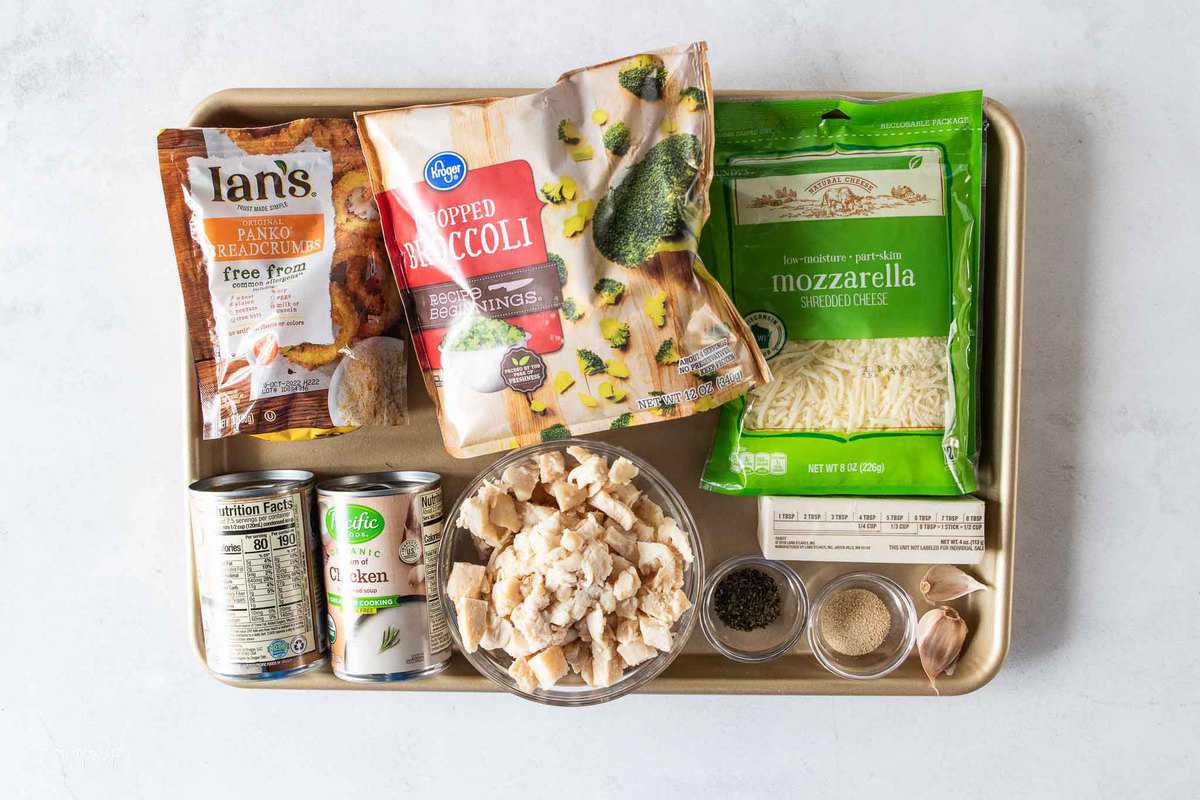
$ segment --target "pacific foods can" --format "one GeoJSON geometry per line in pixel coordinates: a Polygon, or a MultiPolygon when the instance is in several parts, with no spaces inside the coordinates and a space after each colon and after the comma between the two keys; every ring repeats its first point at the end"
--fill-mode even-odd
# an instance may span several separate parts
{"type": "Polygon", "coordinates": [[[452,644],[440,605],[436,576],[443,521],[440,475],[431,472],[399,471],[348,476],[322,482],[317,490],[328,605],[328,628],[334,673],[344,680],[366,682],[405,680],[436,674],[448,666],[452,644]]]}
{"type": "Polygon", "coordinates": [[[328,648],[323,620],[324,602],[317,553],[318,536],[312,523],[314,473],[298,470],[271,470],[215,476],[198,481],[189,486],[189,508],[208,668],[219,675],[239,679],[273,679],[295,674],[325,663],[328,648]]]}

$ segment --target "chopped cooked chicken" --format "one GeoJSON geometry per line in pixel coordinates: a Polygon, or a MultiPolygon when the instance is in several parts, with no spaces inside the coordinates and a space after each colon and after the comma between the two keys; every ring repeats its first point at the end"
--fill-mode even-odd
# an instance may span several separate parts
{"type": "Polygon", "coordinates": [[[641,492],[632,484],[620,484],[611,482],[603,486],[604,491],[606,491],[616,499],[627,506],[632,507],[641,496],[641,492]]]}
{"type": "Polygon", "coordinates": [[[480,494],[469,498],[462,504],[457,525],[466,528],[478,539],[490,545],[498,545],[502,537],[502,530],[490,521],[490,509],[488,498],[482,495],[482,489],[480,494]]]}
{"type": "Polygon", "coordinates": [[[639,468],[628,459],[622,456],[614,461],[609,470],[609,481],[616,484],[628,484],[639,475],[639,468]]]}
{"type": "Polygon", "coordinates": [[[609,525],[604,532],[604,541],[609,547],[623,558],[632,561],[637,559],[637,540],[633,535],[623,532],[615,526],[609,525]]]}
{"type": "Polygon", "coordinates": [[[577,531],[568,529],[562,535],[560,542],[562,547],[569,551],[575,551],[579,549],[585,540],[577,531]]]}
{"type": "Polygon", "coordinates": [[[509,674],[516,680],[517,684],[522,691],[528,692],[532,692],[538,687],[538,681],[537,676],[530,666],[528,657],[523,655],[514,659],[508,670],[509,674]]]}
{"type": "Polygon", "coordinates": [[[623,619],[634,619],[637,615],[638,601],[636,596],[618,602],[615,611],[617,617],[623,619]]]}
{"type": "Polygon", "coordinates": [[[626,600],[635,597],[641,586],[641,581],[636,569],[630,567],[621,571],[613,585],[614,598],[618,603],[626,600]]]}
{"type": "Polygon", "coordinates": [[[588,503],[593,507],[603,512],[618,523],[623,530],[629,530],[637,519],[632,510],[611,495],[603,490],[588,498],[588,503]]]}
{"type": "Polygon", "coordinates": [[[612,569],[612,558],[606,545],[598,540],[592,540],[584,547],[581,568],[585,583],[590,584],[598,584],[606,580],[612,569]]]}
{"type": "Polygon", "coordinates": [[[539,469],[541,484],[551,484],[563,478],[565,474],[565,460],[562,452],[554,451],[541,454],[536,457],[536,463],[539,469]]]}
{"type": "Polygon", "coordinates": [[[510,635],[509,642],[502,648],[506,653],[514,658],[518,658],[534,652],[534,648],[531,647],[522,633],[514,628],[510,635]]]}
{"type": "Polygon", "coordinates": [[[455,602],[465,598],[479,599],[482,587],[487,572],[485,566],[462,562],[456,562],[453,566],[444,591],[449,598],[455,602]]]}
{"type": "Polygon", "coordinates": [[[635,505],[635,510],[640,520],[654,527],[660,524],[664,518],[664,514],[661,508],[646,496],[639,499],[635,505]]]}
{"type": "Polygon", "coordinates": [[[509,488],[517,501],[528,501],[532,496],[533,491],[538,484],[539,472],[537,465],[530,462],[524,462],[511,465],[502,472],[501,478],[502,484],[509,488]]]}
{"type": "Polygon", "coordinates": [[[561,511],[568,511],[582,504],[588,497],[587,491],[564,480],[559,480],[549,486],[548,491],[555,499],[561,511]]]}
{"type": "Polygon", "coordinates": [[[566,479],[575,486],[586,487],[597,483],[603,486],[608,477],[608,469],[603,459],[597,456],[584,461],[578,466],[571,470],[566,479]]]}
{"type": "Polygon", "coordinates": [[[674,519],[666,518],[657,528],[658,541],[669,543],[688,565],[693,562],[694,555],[686,533],[680,528],[674,519]]]}
{"type": "Polygon", "coordinates": [[[606,616],[600,607],[596,606],[586,615],[587,629],[589,636],[595,641],[602,641],[605,635],[607,622],[606,621],[606,616]]]}
{"type": "Polygon", "coordinates": [[[683,615],[692,605],[685,592],[681,589],[677,589],[670,595],[669,602],[669,609],[671,621],[673,622],[683,615]]]}
{"type": "Polygon", "coordinates": [[[493,609],[488,610],[486,628],[479,642],[479,646],[486,650],[502,649],[507,646],[511,638],[513,631],[511,623],[506,619],[497,615],[493,609]]]}
{"type": "Polygon", "coordinates": [[[572,672],[590,686],[609,686],[622,679],[626,668],[641,664],[673,646],[672,626],[691,605],[682,589],[686,570],[696,557],[687,534],[634,484],[640,473],[635,463],[621,456],[610,465],[604,457],[574,445],[566,450],[575,463],[569,470],[562,451],[549,452],[507,466],[497,482],[488,481],[462,504],[457,523],[471,532],[485,564],[455,563],[444,590],[454,603],[463,649],[503,650],[514,659],[509,672],[525,692],[552,686],[572,672]]]}
{"type": "Polygon", "coordinates": [[[523,600],[521,589],[521,578],[514,575],[500,580],[495,583],[491,594],[492,604],[497,614],[503,617],[508,616],[523,600]]]}
{"type": "Polygon", "coordinates": [[[637,546],[637,561],[639,572],[644,576],[651,576],[656,572],[665,568],[675,570],[675,555],[667,545],[655,542],[646,542],[638,541],[637,546]]]}
{"type": "Polygon", "coordinates": [[[640,641],[633,641],[621,644],[617,647],[617,651],[625,665],[628,667],[633,667],[657,655],[657,650],[640,641]]]}
{"type": "Polygon", "coordinates": [[[598,601],[598,606],[607,614],[611,614],[615,613],[616,605],[616,600],[613,588],[609,586],[605,586],[601,593],[600,597],[598,601]]]}
{"type": "Polygon", "coordinates": [[[550,506],[532,502],[518,504],[518,509],[521,519],[522,525],[526,527],[534,524],[552,515],[559,513],[558,510],[550,506]]]}
{"type": "Polygon", "coordinates": [[[477,649],[486,631],[488,607],[486,601],[472,598],[464,597],[456,602],[455,607],[464,651],[470,653],[477,649]]]}
{"type": "Polygon", "coordinates": [[[497,487],[493,487],[496,492],[491,499],[491,521],[498,526],[513,532],[521,530],[522,524],[513,499],[497,487]]]}
{"type": "Polygon", "coordinates": [[[621,619],[618,623],[615,632],[615,637],[618,643],[622,644],[641,639],[641,634],[638,621],[634,619],[621,619]]]}
{"type": "Polygon", "coordinates": [[[573,445],[566,449],[566,453],[572,456],[577,462],[581,464],[592,458],[603,458],[582,447],[573,445]]]}
{"type": "Polygon", "coordinates": [[[523,603],[511,612],[510,619],[515,631],[521,634],[531,650],[538,650],[548,645],[554,633],[543,614],[523,603]]]}
{"type": "Polygon", "coordinates": [[[672,644],[672,638],[669,624],[641,615],[638,620],[641,639],[648,645],[664,652],[670,651],[672,644]]]}

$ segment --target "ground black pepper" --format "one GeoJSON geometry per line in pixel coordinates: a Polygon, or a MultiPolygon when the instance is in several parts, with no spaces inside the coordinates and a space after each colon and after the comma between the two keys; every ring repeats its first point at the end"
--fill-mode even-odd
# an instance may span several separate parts
{"type": "Polygon", "coordinates": [[[714,605],[717,616],[727,627],[742,631],[749,631],[765,627],[776,620],[780,616],[781,600],[778,585],[771,576],[751,566],[733,571],[722,579],[715,590],[714,605]]]}

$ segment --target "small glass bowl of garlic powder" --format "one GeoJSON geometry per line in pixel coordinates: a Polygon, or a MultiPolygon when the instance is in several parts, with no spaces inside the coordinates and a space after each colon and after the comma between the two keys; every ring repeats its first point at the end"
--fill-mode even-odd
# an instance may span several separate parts
{"type": "Polygon", "coordinates": [[[893,580],[882,575],[866,572],[856,572],[840,576],[825,586],[814,600],[808,630],[808,641],[815,657],[829,671],[844,678],[864,680],[882,677],[899,667],[912,651],[916,639],[917,613],[911,596],[893,580]]]}

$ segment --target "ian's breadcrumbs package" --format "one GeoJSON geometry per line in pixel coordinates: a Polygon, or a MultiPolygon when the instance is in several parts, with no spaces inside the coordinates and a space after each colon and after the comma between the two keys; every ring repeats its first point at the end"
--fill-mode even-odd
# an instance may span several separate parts
{"type": "Polygon", "coordinates": [[[776,380],[724,406],[702,485],[718,492],[759,495],[850,494],[963,494],[976,487],[979,290],[983,129],[982,94],[978,91],[872,102],[827,99],[718,102],[713,209],[700,250],[748,322],[776,380]]]}
{"type": "Polygon", "coordinates": [[[742,319],[696,255],[698,235],[707,216],[713,134],[710,85],[704,44],[692,44],[569,72],[548,90],[526,96],[358,113],[356,117],[394,272],[401,288],[417,356],[438,414],[446,449],[459,458],[606,429],[646,423],[706,410],[767,381],[769,373],[742,319]]]}
{"type": "Polygon", "coordinates": [[[283,125],[250,129],[200,128],[162,130],[158,138],[160,167],[182,289],[206,440],[245,432],[270,438],[299,439],[347,431],[366,424],[395,425],[406,422],[405,367],[401,301],[384,254],[380,223],[353,122],[340,119],[304,119],[283,125]]]}

